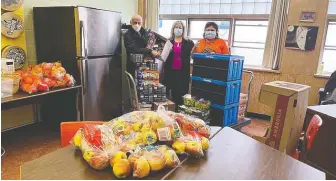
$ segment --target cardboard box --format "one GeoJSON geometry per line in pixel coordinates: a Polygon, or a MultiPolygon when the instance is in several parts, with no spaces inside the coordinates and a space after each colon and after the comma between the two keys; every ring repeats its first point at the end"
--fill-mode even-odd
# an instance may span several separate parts
{"type": "Polygon", "coordinates": [[[153,105],[153,110],[155,111],[157,110],[159,105],[163,105],[166,109],[167,110],[175,112],[175,103],[167,99],[167,101],[162,103],[163,102],[154,102],[153,105]]]}
{"type": "Polygon", "coordinates": [[[270,130],[265,137],[256,137],[254,138],[282,152],[289,154],[296,148],[303,126],[305,116],[308,103],[308,98],[310,86],[280,81],[273,81],[275,82],[266,83],[262,85],[260,94],[259,95],[259,102],[266,105],[270,106],[272,109],[272,115],[270,130]]]}

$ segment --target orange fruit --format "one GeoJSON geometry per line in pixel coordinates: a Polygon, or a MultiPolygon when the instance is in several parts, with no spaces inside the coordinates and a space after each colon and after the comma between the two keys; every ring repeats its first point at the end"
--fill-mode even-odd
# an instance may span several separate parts
{"type": "Polygon", "coordinates": [[[26,84],[33,84],[33,79],[30,77],[27,76],[23,78],[23,82],[26,84]]]}

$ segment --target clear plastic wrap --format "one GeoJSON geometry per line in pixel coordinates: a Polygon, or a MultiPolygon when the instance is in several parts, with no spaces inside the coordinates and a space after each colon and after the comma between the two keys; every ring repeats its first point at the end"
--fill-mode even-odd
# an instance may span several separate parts
{"type": "Polygon", "coordinates": [[[95,125],[87,124],[82,128],[78,130],[70,142],[74,146],[82,151],[82,155],[85,161],[93,168],[99,170],[105,169],[109,165],[109,161],[113,156],[116,153],[121,149],[122,145],[118,139],[110,130],[109,128],[103,125],[95,125]]]}
{"type": "Polygon", "coordinates": [[[202,147],[202,138],[194,131],[189,131],[184,133],[184,136],[174,141],[173,145],[172,143],[172,148],[174,149],[177,154],[186,154],[189,156],[196,157],[200,157],[204,156],[204,153],[202,147]]]}
{"type": "Polygon", "coordinates": [[[150,171],[155,172],[159,171],[165,168],[171,168],[175,167],[179,165],[180,161],[175,152],[175,151],[165,145],[155,146],[149,145],[151,146],[147,146],[135,151],[132,155],[130,155],[128,159],[133,168],[133,176],[138,178],[142,178],[147,176],[150,172],[150,171]]]}
{"type": "Polygon", "coordinates": [[[203,120],[192,117],[181,113],[172,113],[171,112],[170,117],[175,119],[175,120],[179,125],[183,133],[190,131],[196,131],[200,136],[207,137],[207,138],[210,137],[210,128],[203,120]]]}

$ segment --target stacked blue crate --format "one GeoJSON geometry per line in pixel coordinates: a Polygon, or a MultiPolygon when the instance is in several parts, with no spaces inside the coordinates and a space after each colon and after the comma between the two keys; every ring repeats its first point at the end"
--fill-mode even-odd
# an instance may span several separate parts
{"type": "Polygon", "coordinates": [[[193,55],[193,66],[192,81],[191,94],[196,97],[203,98],[211,101],[211,116],[212,120],[211,125],[224,127],[236,124],[238,118],[239,100],[241,85],[243,67],[244,57],[240,56],[231,55],[209,54],[198,53],[193,55]]]}

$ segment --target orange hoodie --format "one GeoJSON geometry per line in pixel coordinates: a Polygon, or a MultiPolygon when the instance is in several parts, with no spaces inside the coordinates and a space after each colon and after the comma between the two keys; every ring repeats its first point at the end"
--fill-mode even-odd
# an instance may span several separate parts
{"type": "Polygon", "coordinates": [[[213,42],[207,41],[204,39],[199,40],[198,46],[197,44],[196,46],[196,53],[208,53],[225,54],[230,54],[229,49],[225,41],[225,40],[217,38],[213,42]]]}

